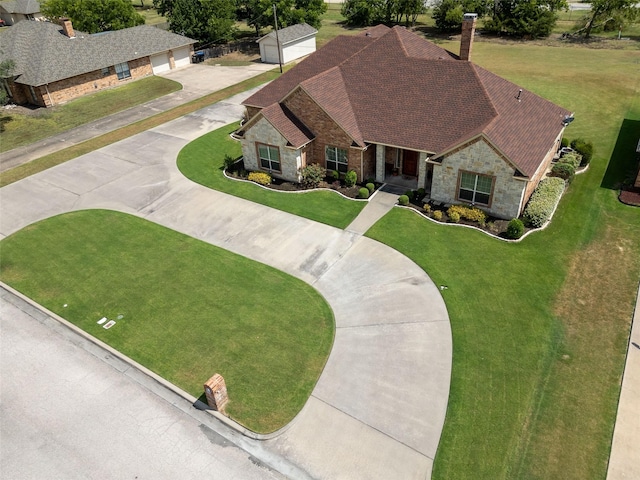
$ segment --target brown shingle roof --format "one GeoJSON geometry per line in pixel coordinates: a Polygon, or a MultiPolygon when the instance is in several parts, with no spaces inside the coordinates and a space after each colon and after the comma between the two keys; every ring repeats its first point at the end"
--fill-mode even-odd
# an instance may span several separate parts
{"type": "Polygon", "coordinates": [[[278,103],[275,103],[261,110],[261,114],[279,131],[292,147],[299,148],[304,145],[313,140],[314,136],[286,107],[278,103]]]}
{"type": "Polygon", "coordinates": [[[469,62],[458,60],[456,56],[402,28],[375,27],[370,36],[338,37],[304,61],[245,101],[247,105],[266,107],[280,101],[299,85],[361,146],[370,142],[429,152],[435,157],[479,135],[484,135],[527,178],[534,174],[562,128],[562,119],[570,112],[524,89],[518,102],[517,98],[520,87],[469,62]]]}

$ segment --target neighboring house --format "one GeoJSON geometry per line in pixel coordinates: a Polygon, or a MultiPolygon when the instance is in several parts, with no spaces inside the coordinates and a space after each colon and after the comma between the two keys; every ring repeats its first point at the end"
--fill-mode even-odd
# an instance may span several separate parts
{"type": "Polygon", "coordinates": [[[124,81],[140,78],[190,64],[194,40],[150,26],[144,25],[120,30],[95,34],[75,33],[70,20],[64,20],[62,25],[46,22],[19,22],[3,33],[0,61],[11,60],[15,63],[12,78],[5,81],[4,86],[16,104],[30,104],[47,107],[63,103],[86,94],[119,85],[124,81]]]}
{"type": "Polygon", "coordinates": [[[280,63],[280,61],[284,64],[312,53],[316,51],[316,38],[317,30],[305,23],[302,23],[279,30],[276,39],[276,32],[272,31],[258,40],[262,62],[267,63],[280,63]],[[279,40],[281,56],[278,53],[278,42],[279,40]]]}
{"type": "Polygon", "coordinates": [[[508,219],[518,216],[558,150],[570,112],[470,62],[476,15],[465,15],[460,56],[456,56],[401,27],[390,28],[380,25],[358,36],[340,36],[244,101],[247,119],[235,135],[241,142],[246,170],[266,170],[281,179],[300,181],[300,168],[312,162],[342,173],[355,169],[360,181],[373,177],[378,182],[398,183],[414,188],[425,188],[432,200],[448,204],[465,203],[476,205],[495,216],[508,219]]]}
{"type": "Polygon", "coordinates": [[[38,1],[34,0],[8,0],[6,1],[0,1],[0,18],[7,26],[12,25],[23,20],[44,20],[40,12],[40,5],[38,1]]]}

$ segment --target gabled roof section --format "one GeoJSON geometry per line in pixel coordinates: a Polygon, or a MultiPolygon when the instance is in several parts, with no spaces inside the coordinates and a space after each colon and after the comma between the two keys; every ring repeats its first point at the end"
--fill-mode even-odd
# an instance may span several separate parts
{"type": "Polygon", "coordinates": [[[334,67],[333,68],[321,74],[304,81],[300,85],[311,97],[354,141],[357,146],[364,147],[365,143],[354,112],[352,108],[352,103],[347,91],[342,74],[341,68],[334,67]]]}
{"type": "Polygon", "coordinates": [[[362,35],[336,38],[297,66],[246,100],[245,104],[264,108],[283,99],[299,85],[361,146],[367,143],[376,143],[427,152],[435,158],[482,135],[523,176],[532,177],[563,128],[562,121],[568,111],[534,94],[523,89],[518,102],[520,87],[448,52],[401,27],[388,28],[380,25],[362,35]]]}
{"type": "MultiPolygon", "coordinates": [[[[295,41],[317,34],[318,30],[305,23],[301,23],[278,30],[278,38],[281,45],[286,45],[295,41]]],[[[257,40],[258,43],[267,38],[276,38],[276,32],[273,31],[257,40]]]]}
{"type": "Polygon", "coordinates": [[[289,111],[286,106],[276,103],[262,110],[260,114],[278,130],[288,142],[290,147],[299,148],[313,140],[315,137],[304,124],[289,111]]]}
{"type": "Polygon", "coordinates": [[[2,50],[0,60],[11,59],[15,62],[14,74],[18,83],[35,86],[42,85],[132,60],[193,44],[195,40],[150,26],[145,25],[92,35],[76,31],[76,37],[70,38],[63,33],[61,26],[48,22],[25,21],[16,23],[2,36],[2,50]]]}
{"type": "Polygon", "coordinates": [[[21,14],[26,15],[38,13],[40,12],[40,5],[38,1],[34,0],[8,0],[0,2],[0,6],[7,12],[13,14],[21,14]]]}

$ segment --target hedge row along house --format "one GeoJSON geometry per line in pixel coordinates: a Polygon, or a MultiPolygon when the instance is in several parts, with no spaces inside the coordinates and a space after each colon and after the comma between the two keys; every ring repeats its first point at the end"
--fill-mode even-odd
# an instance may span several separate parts
{"type": "Polygon", "coordinates": [[[115,31],[91,34],[74,31],[71,21],[63,20],[61,26],[56,23],[24,21],[11,26],[2,36],[2,47],[0,51],[0,61],[11,60],[15,63],[11,78],[2,80],[2,86],[14,103],[50,107],[90,93],[120,85],[124,81],[134,80],[190,64],[195,40],[150,26],[144,25],[115,31]]]}
{"type": "Polygon", "coordinates": [[[411,188],[425,188],[432,200],[448,204],[463,203],[476,205],[497,218],[518,218],[534,189],[545,173],[560,145],[570,112],[472,63],[471,58],[476,21],[476,14],[466,14],[464,20],[460,55],[455,55],[401,27],[377,26],[358,36],[339,36],[280,77],[245,100],[246,120],[234,136],[241,141],[245,169],[269,171],[275,177],[295,182],[300,181],[300,168],[313,162],[342,173],[355,169],[360,181],[373,177],[378,182],[398,183],[411,188]]]}

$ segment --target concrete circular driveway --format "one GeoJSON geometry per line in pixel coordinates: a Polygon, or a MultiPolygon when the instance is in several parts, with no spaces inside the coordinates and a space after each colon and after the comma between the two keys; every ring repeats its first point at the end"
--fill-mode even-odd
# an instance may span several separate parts
{"type": "Polygon", "coordinates": [[[2,208],[0,235],[4,237],[40,219],[78,209],[105,208],[133,214],[285,271],[316,287],[333,308],[336,322],[335,343],[326,366],[306,406],[284,433],[262,443],[265,448],[288,459],[315,478],[421,478],[429,478],[445,417],[448,398],[452,356],[451,332],[447,311],[438,289],[421,268],[394,250],[368,238],[207,189],[184,178],[176,168],[176,155],[190,140],[241,117],[241,100],[253,92],[243,94],[0,189],[2,208]]]}

